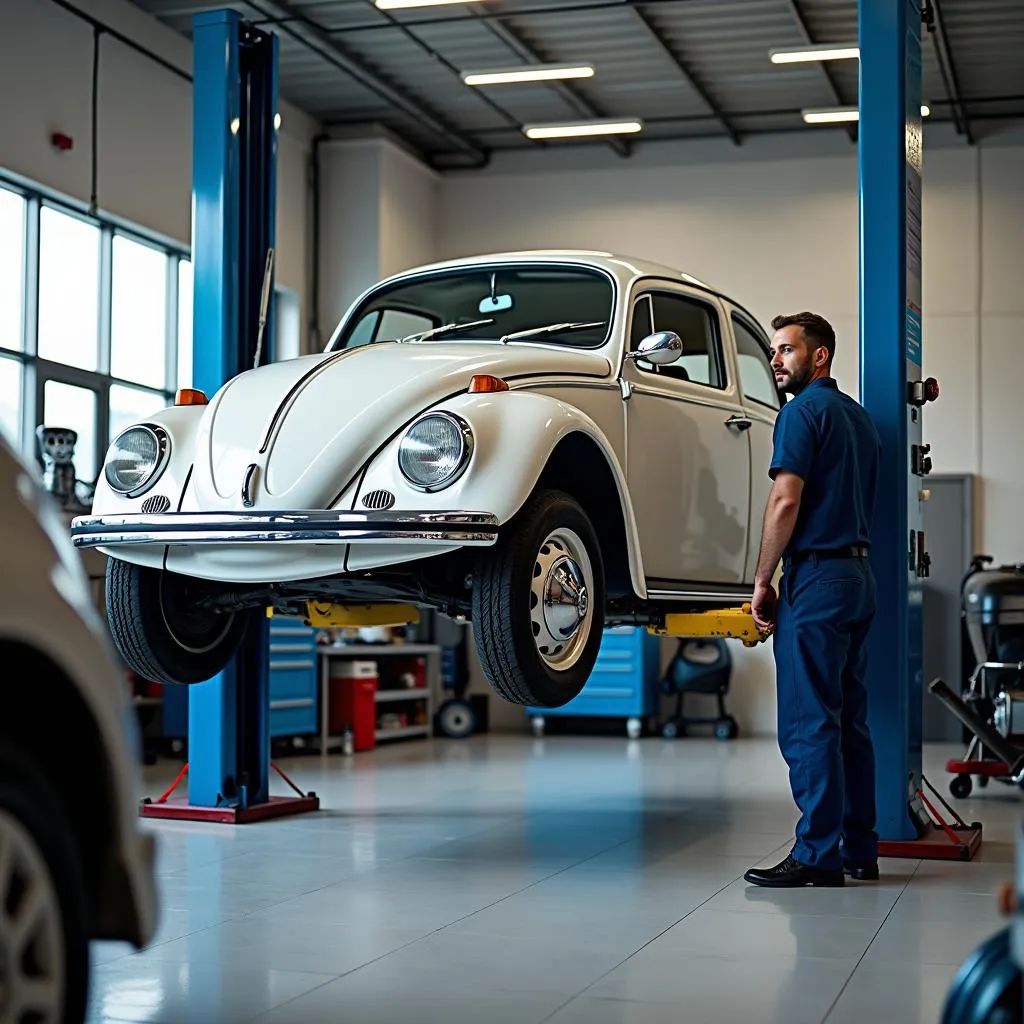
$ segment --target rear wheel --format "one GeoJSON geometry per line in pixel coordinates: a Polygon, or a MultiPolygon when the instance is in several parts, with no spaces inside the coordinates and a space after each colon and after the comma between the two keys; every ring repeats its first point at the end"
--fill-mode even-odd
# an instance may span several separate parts
{"type": "Polygon", "coordinates": [[[145,680],[169,684],[195,684],[209,679],[226,666],[235,653],[257,611],[215,612],[203,606],[199,599],[203,594],[203,583],[180,575],[111,558],[108,563],[106,582],[106,599],[108,622],[115,645],[128,666],[145,680]]]}
{"type": "Polygon", "coordinates": [[[536,493],[518,514],[508,533],[478,558],[473,589],[473,619],[475,644],[485,674],[496,693],[512,703],[540,707],[559,707],[580,694],[596,662],[604,623],[605,584],[603,562],[594,527],[576,500],[564,492],[547,490],[536,493]]]}

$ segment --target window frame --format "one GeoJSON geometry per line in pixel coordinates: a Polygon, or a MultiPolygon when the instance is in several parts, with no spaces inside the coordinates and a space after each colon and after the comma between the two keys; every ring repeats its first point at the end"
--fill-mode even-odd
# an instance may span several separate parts
{"type": "MultiPolygon", "coordinates": [[[[774,374],[771,374],[771,359],[770,346],[762,330],[756,328],[750,318],[733,308],[730,312],[730,320],[731,326],[737,324],[747,330],[754,338],[766,359],[769,369],[771,378],[774,382],[774,374]]],[[[739,363],[739,347],[734,333],[733,337],[737,366],[737,383],[741,400],[745,402],[749,401],[764,409],[769,409],[777,413],[781,409],[783,402],[781,396],[777,396],[778,404],[772,405],[764,402],[757,398],[747,394],[744,388],[743,378],[739,363]]]]}
{"type": "Polygon", "coordinates": [[[110,387],[117,384],[161,397],[171,406],[178,386],[178,309],[179,261],[192,259],[190,249],[103,216],[98,216],[47,191],[0,174],[0,188],[20,196],[25,203],[22,245],[23,252],[21,350],[0,346],[0,353],[22,364],[19,437],[7,439],[28,461],[39,464],[36,429],[45,408],[43,399],[46,382],[51,380],[91,390],[97,394],[94,461],[98,477],[109,442],[110,387]],[[99,308],[97,370],[88,370],[42,357],[38,352],[40,284],[40,218],[44,207],[93,225],[100,231],[99,308]],[[117,235],[160,251],[166,260],[165,347],[164,387],[157,387],[111,375],[111,351],[113,239],[117,235]]]}
{"type": "MultiPolygon", "coordinates": [[[[632,361],[639,371],[654,379],[669,380],[681,385],[689,384],[715,394],[727,392],[731,384],[729,368],[725,357],[721,311],[714,301],[698,293],[652,282],[637,290],[632,297],[632,306],[626,339],[627,351],[633,351],[632,331],[634,318],[640,302],[646,302],[651,329],[655,332],[659,330],[654,311],[654,296],[660,295],[683,300],[705,308],[711,318],[712,334],[712,346],[710,354],[718,371],[719,383],[715,384],[676,376],[670,372],[661,373],[662,366],[648,369],[637,360],[632,361]]],[[[666,364],[663,369],[671,371],[676,364],[666,364]]]]}

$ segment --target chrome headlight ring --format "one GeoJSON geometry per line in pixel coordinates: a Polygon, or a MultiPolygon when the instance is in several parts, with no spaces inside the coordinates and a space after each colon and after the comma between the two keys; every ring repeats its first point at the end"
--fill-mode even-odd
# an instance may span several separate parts
{"type": "Polygon", "coordinates": [[[157,424],[145,423],[132,425],[119,433],[110,444],[105,460],[104,477],[108,486],[119,495],[131,499],[138,497],[150,490],[160,479],[169,461],[171,453],[171,444],[169,435],[163,427],[157,424]],[[152,437],[157,447],[157,459],[149,473],[142,482],[128,489],[118,485],[112,480],[107,468],[111,452],[122,438],[133,432],[146,432],[152,437]]]}
{"type": "Polygon", "coordinates": [[[463,419],[451,412],[428,412],[419,417],[409,425],[399,445],[398,463],[401,474],[406,483],[413,488],[424,493],[432,493],[445,489],[457,481],[465,472],[471,460],[474,448],[474,439],[471,426],[463,419]],[[444,479],[426,485],[410,477],[403,464],[402,448],[412,431],[425,421],[430,419],[443,419],[454,425],[461,440],[461,450],[457,463],[444,479]]]}

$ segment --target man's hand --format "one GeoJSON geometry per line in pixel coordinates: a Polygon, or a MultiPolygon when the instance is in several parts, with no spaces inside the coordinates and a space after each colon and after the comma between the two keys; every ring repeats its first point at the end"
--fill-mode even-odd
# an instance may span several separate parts
{"type": "Polygon", "coordinates": [[[778,598],[774,586],[770,583],[757,582],[755,586],[752,603],[752,612],[755,623],[759,628],[767,630],[774,628],[777,610],[778,598]]]}

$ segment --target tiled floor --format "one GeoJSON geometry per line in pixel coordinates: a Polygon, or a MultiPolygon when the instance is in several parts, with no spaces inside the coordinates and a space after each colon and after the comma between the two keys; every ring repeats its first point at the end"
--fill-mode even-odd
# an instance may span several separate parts
{"type": "MultiPolygon", "coordinates": [[[[257,1020],[269,1024],[482,1022],[486,1024],[678,1024],[924,1022],[935,1023],[956,968],[977,944],[1002,926],[992,892],[1012,875],[1015,833],[1024,808],[1016,791],[998,784],[957,805],[966,820],[982,819],[987,833],[981,854],[972,864],[898,860],[883,862],[883,881],[834,889],[769,890],[745,885],[741,874],[753,863],[772,863],[789,850],[795,817],[775,742],[558,737],[501,737],[406,743],[350,758],[288,760],[282,764],[303,788],[317,790],[326,809],[315,815],[242,827],[159,822],[163,916],[160,932],[151,948],[137,955],[121,944],[97,944],[91,1019],[212,1024],[257,1020]]],[[[944,750],[928,749],[925,771],[945,791],[944,750]]],[[[156,793],[175,768],[169,762],[147,772],[146,792],[156,793]]]]}

